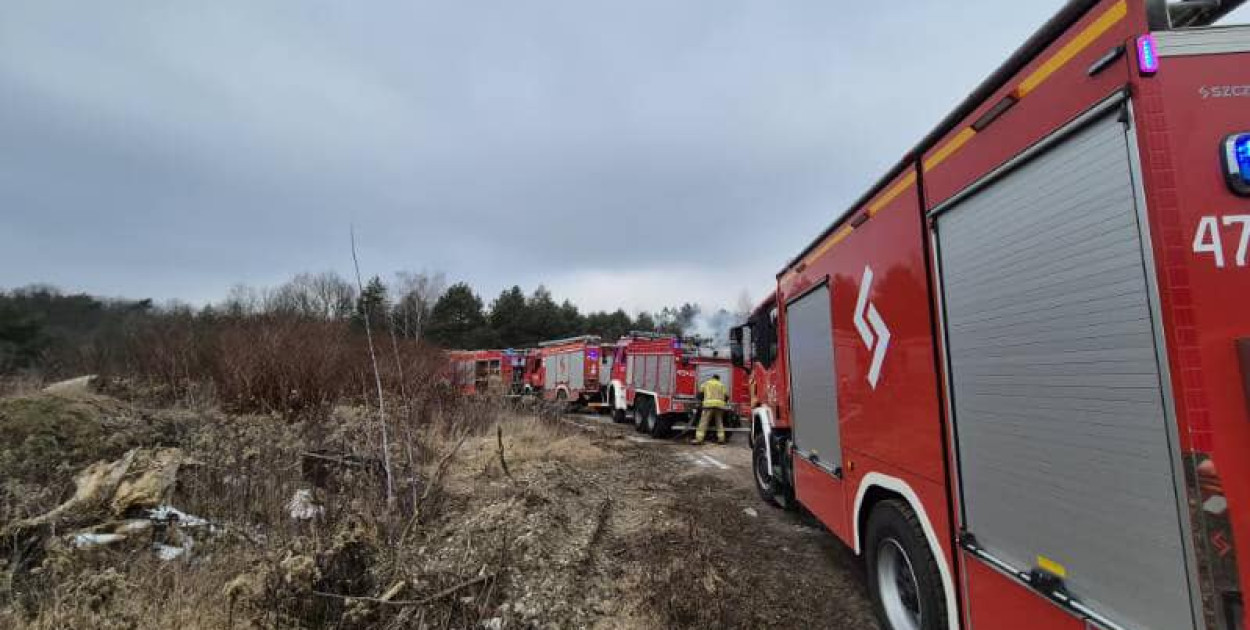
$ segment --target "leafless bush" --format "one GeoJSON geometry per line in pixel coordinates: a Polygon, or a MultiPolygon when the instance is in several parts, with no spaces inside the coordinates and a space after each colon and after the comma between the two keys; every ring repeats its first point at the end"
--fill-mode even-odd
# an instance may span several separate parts
{"type": "MultiPolygon", "coordinates": [[[[290,416],[323,414],[339,401],[359,401],[374,388],[372,368],[363,334],[346,321],[327,321],[276,313],[237,317],[158,316],[138,324],[113,347],[98,353],[96,370],[105,376],[138,378],[163,387],[168,394],[180,396],[209,383],[226,409],[239,412],[275,412],[290,416]]],[[[440,397],[437,373],[442,363],[437,351],[412,340],[399,339],[378,363],[384,390],[390,395],[422,400],[440,397]]]]}

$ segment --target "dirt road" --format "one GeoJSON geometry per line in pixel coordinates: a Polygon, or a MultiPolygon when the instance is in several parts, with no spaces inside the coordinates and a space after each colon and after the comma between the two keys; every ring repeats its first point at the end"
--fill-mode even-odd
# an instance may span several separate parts
{"type": "Polygon", "coordinates": [[[764,504],[756,494],[751,479],[751,457],[743,434],[736,435],[729,445],[690,446],[686,440],[656,440],[636,434],[631,425],[615,425],[606,417],[573,414],[564,420],[615,445],[625,455],[597,481],[611,484],[619,497],[607,530],[607,545],[624,564],[626,574],[635,571],[652,576],[652,599],[666,623],[680,627],[726,627],[745,628],[788,627],[876,629],[859,560],[809,516],[780,510],[764,504]],[[705,593],[717,592],[716,601],[709,601],[705,593]]]}

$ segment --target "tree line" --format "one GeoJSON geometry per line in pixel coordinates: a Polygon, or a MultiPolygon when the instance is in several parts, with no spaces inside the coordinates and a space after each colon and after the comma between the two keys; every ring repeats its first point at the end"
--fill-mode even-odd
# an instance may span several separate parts
{"type": "Polygon", "coordinates": [[[465,282],[449,283],[444,273],[398,272],[388,282],[376,275],[360,287],[334,272],[300,273],[275,287],[261,288],[235,285],[223,300],[197,308],[177,301],[158,305],[151,300],[107,299],[80,293],[68,294],[43,284],[0,292],[0,375],[34,369],[53,374],[83,371],[104,360],[101,355],[123,345],[124,338],[140,325],[173,320],[203,325],[260,318],[339,324],[360,331],[367,325],[396,339],[423,342],[449,349],[474,349],[531,346],[541,341],[589,333],[613,340],[631,331],[663,332],[692,337],[715,337],[743,316],[723,309],[705,315],[698,305],[688,303],[633,315],[623,310],[583,312],[568,299],[559,301],[541,284],[528,293],[519,286],[509,287],[488,303],[465,282]]]}

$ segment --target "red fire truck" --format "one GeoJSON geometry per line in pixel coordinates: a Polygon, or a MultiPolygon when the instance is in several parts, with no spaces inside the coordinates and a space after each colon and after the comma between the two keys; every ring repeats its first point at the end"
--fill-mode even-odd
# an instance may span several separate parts
{"type": "Polygon", "coordinates": [[[523,351],[523,377],[522,395],[540,395],[544,389],[545,375],[543,369],[542,351],[537,348],[530,348],[523,351]]]}
{"type": "Polygon", "coordinates": [[[606,385],[604,398],[617,423],[626,423],[628,410],[633,410],[635,428],[640,432],[659,438],[669,437],[673,432],[689,429],[699,406],[697,395],[700,386],[715,374],[719,376],[730,392],[730,431],[739,430],[738,417],[748,412],[745,370],[734,367],[728,357],[715,356],[673,335],[636,332],[622,338],[614,345],[611,379],[606,385]]]}
{"type": "Polygon", "coordinates": [[[543,385],[542,392],[545,399],[565,404],[586,405],[600,401],[600,338],[592,334],[544,342],[539,344],[542,361],[543,385]]]}
{"type": "Polygon", "coordinates": [[[450,383],[464,394],[483,394],[487,393],[510,394],[520,394],[525,386],[524,351],[508,350],[484,350],[452,351],[448,352],[450,383]]]}
{"type": "Polygon", "coordinates": [[[754,477],[766,501],[802,505],[865,559],[871,595],[884,626],[894,629],[1243,629],[1242,585],[1250,579],[1250,72],[1250,26],[1213,27],[1214,21],[1242,2],[1137,0],[1072,0],[860,199],[780,271],[775,291],[735,333],[734,357],[752,365],[754,477]]]}

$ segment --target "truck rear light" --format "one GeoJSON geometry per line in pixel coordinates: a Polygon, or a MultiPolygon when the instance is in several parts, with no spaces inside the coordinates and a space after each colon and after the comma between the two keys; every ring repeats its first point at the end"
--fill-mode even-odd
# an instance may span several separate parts
{"type": "Polygon", "coordinates": [[[1150,33],[1137,38],[1136,44],[1138,59],[1138,65],[1140,74],[1144,76],[1151,76],[1157,73],[1159,68],[1159,59],[1157,55],[1157,47],[1154,37],[1150,33]]]}
{"type": "Polygon", "coordinates": [[[1223,149],[1221,153],[1226,177],[1230,189],[1238,195],[1250,196],[1250,132],[1230,135],[1225,139],[1223,149]]]}

